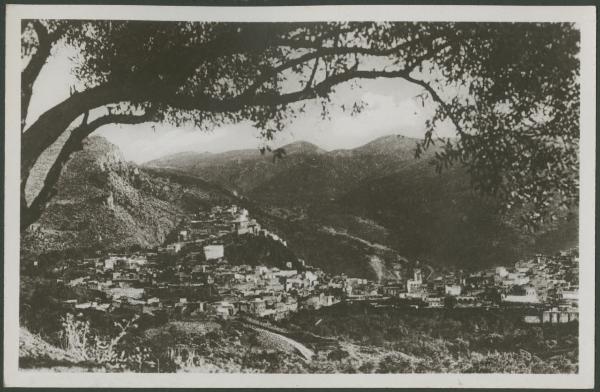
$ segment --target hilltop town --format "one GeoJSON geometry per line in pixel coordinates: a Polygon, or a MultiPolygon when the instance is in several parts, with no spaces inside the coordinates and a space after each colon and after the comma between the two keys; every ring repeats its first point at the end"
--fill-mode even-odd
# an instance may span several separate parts
{"type": "Polygon", "coordinates": [[[287,248],[286,240],[263,226],[243,208],[235,205],[227,205],[199,211],[180,224],[175,240],[151,251],[99,254],[81,259],[66,259],[50,267],[37,260],[28,268],[33,275],[41,274],[73,289],[86,289],[90,296],[63,299],[64,306],[80,313],[90,309],[103,312],[126,310],[140,314],[164,314],[170,319],[187,319],[212,317],[227,319],[241,316],[267,320],[280,320],[301,309],[317,309],[343,302],[368,302],[378,306],[390,306],[401,303],[416,308],[486,308],[510,307],[523,310],[523,320],[527,323],[563,323],[578,320],[578,252],[571,249],[552,256],[536,255],[533,259],[516,261],[514,265],[469,272],[457,270],[437,272],[432,267],[416,263],[404,267],[397,279],[377,282],[364,278],[330,274],[299,259],[279,260],[282,268],[266,265],[232,264],[227,257],[226,246],[244,239],[261,239],[287,248]]]}

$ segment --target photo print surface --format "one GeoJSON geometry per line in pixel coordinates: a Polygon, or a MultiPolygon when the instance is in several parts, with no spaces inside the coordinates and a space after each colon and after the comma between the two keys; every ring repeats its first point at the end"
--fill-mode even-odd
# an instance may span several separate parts
{"type": "MultiPolygon", "coordinates": [[[[182,19],[97,17],[87,5],[75,18],[35,15],[36,6],[23,7],[33,12],[18,18],[20,107],[8,106],[19,129],[6,128],[21,142],[14,200],[19,199],[15,271],[18,315],[16,373],[61,377],[64,373],[136,377],[140,372],[165,379],[194,374],[196,381],[215,374],[316,377],[350,375],[368,378],[429,375],[459,379],[492,374],[506,376],[580,377],[582,317],[593,322],[593,308],[582,297],[585,281],[580,263],[582,183],[593,184],[593,177],[582,177],[581,139],[585,137],[582,130],[582,24],[575,20],[523,21],[466,21],[354,19],[239,19],[246,9],[236,7],[222,12],[235,18],[182,19]]],[[[593,345],[593,329],[584,339],[593,345]]]]}

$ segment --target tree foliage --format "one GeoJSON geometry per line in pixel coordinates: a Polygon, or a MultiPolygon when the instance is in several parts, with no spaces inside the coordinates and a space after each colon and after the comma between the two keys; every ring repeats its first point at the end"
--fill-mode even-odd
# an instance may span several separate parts
{"type": "MultiPolygon", "coordinates": [[[[499,196],[507,209],[524,208],[524,223],[536,225],[551,217],[556,205],[567,207],[576,201],[578,190],[579,92],[579,31],[569,23],[418,23],[414,22],[246,23],[153,22],[149,21],[23,21],[22,48],[27,64],[22,73],[22,191],[37,157],[69,129],[75,127],[55,165],[54,176],[83,138],[101,126],[113,123],[166,122],[178,125],[188,123],[205,130],[227,123],[251,120],[268,141],[302,111],[307,100],[320,100],[325,117],[333,104],[331,94],[337,85],[362,79],[401,78],[422,87],[421,103],[435,107],[434,116],[427,122],[423,140],[416,148],[416,156],[435,142],[443,145],[435,160],[439,170],[457,162],[466,166],[477,190],[499,196]],[[78,49],[73,71],[79,81],[70,97],[54,106],[26,126],[27,110],[36,77],[55,49],[67,45],[78,49]],[[458,137],[441,139],[435,134],[441,123],[453,124],[458,137]],[[89,121],[89,112],[104,113],[89,121]]],[[[22,229],[35,221],[51,196],[55,179],[51,176],[36,199],[29,206],[22,195],[22,229]]]]}

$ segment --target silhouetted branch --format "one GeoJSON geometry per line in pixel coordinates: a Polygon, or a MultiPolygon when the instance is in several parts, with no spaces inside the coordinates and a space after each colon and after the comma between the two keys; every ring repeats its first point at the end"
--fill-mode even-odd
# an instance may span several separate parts
{"type": "Polygon", "coordinates": [[[21,219],[21,231],[28,227],[40,217],[46,205],[56,193],[56,185],[64,166],[68,161],[74,152],[82,149],[82,141],[93,132],[102,126],[113,123],[126,124],[137,124],[149,121],[152,117],[148,114],[139,115],[121,114],[108,114],[88,123],[89,112],[86,112],[82,120],[82,124],[73,130],[47,173],[41,189],[29,206],[23,205],[24,195],[24,182],[22,186],[21,219]]]}
{"type": "Polygon", "coordinates": [[[36,50],[32,55],[30,60],[21,74],[21,128],[24,129],[30,101],[33,89],[33,85],[41,70],[50,55],[52,44],[51,37],[46,27],[39,20],[35,20],[30,22],[37,36],[38,44],[36,50]]]}
{"type": "Polygon", "coordinates": [[[312,85],[313,81],[317,71],[319,62],[319,58],[317,57],[315,60],[313,68],[310,76],[308,81],[307,81],[305,89],[309,89],[312,85]]]}

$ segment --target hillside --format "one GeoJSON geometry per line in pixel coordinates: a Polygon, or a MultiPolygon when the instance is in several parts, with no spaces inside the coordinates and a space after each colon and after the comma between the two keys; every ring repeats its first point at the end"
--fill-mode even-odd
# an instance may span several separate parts
{"type": "Polygon", "coordinates": [[[388,243],[406,257],[440,265],[455,265],[468,268],[498,265],[507,265],[523,257],[530,256],[538,252],[549,253],[577,245],[577,213],[562,213],[561,220],[534,233],[526,232],[519,224],[519,213],[499,215],[497,201],[492,198],[482,196],[471,189],[469,177],[461,167],[453,167],[439,176],[431,165],[421,165],[378,179],[367,182],[343,196],[337,205],[343,213],[366,217],[379,223],[389,231],[388,243]]]}
{"type": "Polygon", "coordinates": [[[255,204],[256,209],[264,210],[285,235],[293,251],[309,262],[337,272],[346,270],[359,274],[377,274],[376,270],[390,269],[390,261],[400,256],[441,266],[448,265],[477,268],[512,262],[538,252],[549,252],[577,245],[577,219],[575,213],[563,214],[560,220],[534,234],[527,232],[518,224],[518,212],[508,216],[499,215],[496,200],[473,193],[468,176],[462,168],[456,166],[437,175],[430,163],[436,149],[432,148],[419,159],[414,159],[414,148],[418,140],[391,134],[354,149],[324,151],[303,141],[282,147],[288,152],[283,159],[274,161],[254,150],[235,151],[218,154],[185,154],[151,162],[151,166],[169,165],[237,191],[255,204]],[[373,262],[374,256],[384,261],[373,262]]]}
{"type": "Polygon", "coordinates": [[[180,153],[148,162],[143,166],[153,168],[167,168],[179,170],[195,175],[199,175],[206,180],[219,184],[232,191],[245,193],[254,188],[269,181],[280,173],[284,173],[307,159],[316,159],[324,151],[315,146],[305,142],[301,142],[285,146],[286,150],[285,159],[274,160],[272,154],[268,153],[262,154],[258,149],[236,150],[217,154],[205,153],[180,153]]]}
{"type": "MultiPolygon", "coordinates": [[[[414,160],[414,149],[417,140],[402,137],[399,143],[397,136],[383,138],[377,141],[385,148],[377,149],[366,146],[352,150],[338,150],[309,159],[305,160],[274,176],[268,181],[257,186],[248,192],[248,196],[268,204],[279,206],[313,207],[321,204],[325,201],[333,201],[342,195],[358,186],[361,182],[366,181],[400,171],[412,166],[422,164],[423,160],[414,160]]],[[[433,152],[429,151],[426,156],[430,156],[433,152]]]]}
{"type": "MultiPolygon", "coordinates": [[[[283,159],[274,159],[271,153],[262,154],[257,150],[237,150],[217,154],[201,153],[194,154],[189,152],[172,155],[145,163],[146,167],[158,167],[178,169],[211,181],[256,200],[277,206],[287,206],[306,207],[316,201],[333,198],[353,188],[361,181],[390,174],[415,163],[414,150],[417,140],[399,135],[392,135],[377,139],[359,148],[348,150],[336,150],[328,152],[310,143],[301,141],[288,144],[282,147],[285,152],[283,159]]],[[[427,152],[426,156],[434,155],[432,150],[427,152]]]]}
{"type": "Polygon", "coordinates": [[[63,169],[57,184],[57,193],[52,199],[39,220],[27,230],[22,241],[22,250],[37,253],[67,248],[116,248],[134,245],[153,246],[162,243],[167,235],[187,213],[203,205],[216,203],[222,200],[230,200],[229,194],[201,180],[163,170],[147,170],[125,161],[117,147],[100,137],[92,137],[85,140],[83,150],[75,153],[63,169]]]}

